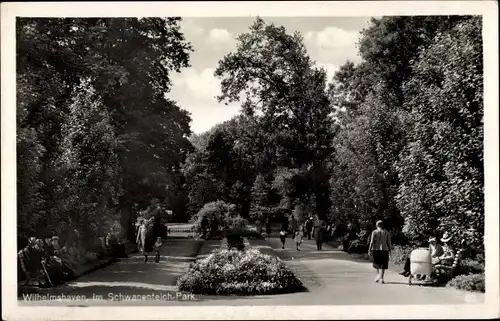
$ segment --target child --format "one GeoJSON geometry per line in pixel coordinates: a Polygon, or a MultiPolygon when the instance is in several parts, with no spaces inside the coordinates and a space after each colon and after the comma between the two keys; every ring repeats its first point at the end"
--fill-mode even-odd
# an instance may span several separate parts
{"type": "Polygon", "coordinates": [[[155,257],[155,262],[158,263],[159,263],[160,259],[160,249],[162,245],[162,241],[161,237],[157,237],[157,239],[153,247],[154,250],[156,254],[155,257]]]}
{"type": "Polygon", "coordinates": [[[295,232],[295,239],[297,251],[300,251],[300,248],[299,248],[302,242],[303,236],[302,228],[301,228],[295,232]]]}
{"type": "Polygon", "coordinates": [[[286,237],[287,233],[285,229],[283,227],[282,230],[280,232],[280,238],[282,245],[282,249],[286,248],[285,247],[286,237]]]}

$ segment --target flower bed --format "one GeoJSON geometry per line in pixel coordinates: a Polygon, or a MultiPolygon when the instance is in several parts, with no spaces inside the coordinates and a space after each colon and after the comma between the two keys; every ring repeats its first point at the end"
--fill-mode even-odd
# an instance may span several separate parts
{"type": "Polygon", "coordinates": [[[255,295],[289,293],[301,291],[305,288],[302,283],[285,264],[281,259],[261,253],[255,249],[248,249],[243,251],[239,251],[235,249],[220,249],[205,258],[192,263],[188,271],[178,279],[177,285],[181,291],[187,291],[195,294],[218,295],[255,295]]]}

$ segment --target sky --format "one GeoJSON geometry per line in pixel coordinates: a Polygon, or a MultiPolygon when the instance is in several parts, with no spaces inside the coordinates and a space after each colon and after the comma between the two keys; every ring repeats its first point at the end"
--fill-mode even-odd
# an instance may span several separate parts
{"type": "MultiPolygon", "coordinates": [[[[191,130],[196,134],[205,132],[215,125],[230,119],[240,112],[240,104],[234,103],[227,105],[223,103],[218,103],[215,97],[220,94],[220,82],[214,75],[214,71],[223,56],[236,50],[236,38],[239,34],[247,32],[256,19],[252,17],[218,18],[184,18],[181,24],[181,30],[194,49],[190,58],[191,67],[182,69],[180,73],[172,74],[172,90],[166,95],[171,99],[177,101],[180,106],[191,113],[191,130]]],[[[260,17],[266,22],[285,27],[290,34],[298,30],[304,38],[304,42],[310,57],[327,70],[329,81],[337,70],[347,59],[357,63],[360,59],[357,53],[357,44],[360,31],[368,26],[370,17],[351,17],[285,18],[260,17]]]]}

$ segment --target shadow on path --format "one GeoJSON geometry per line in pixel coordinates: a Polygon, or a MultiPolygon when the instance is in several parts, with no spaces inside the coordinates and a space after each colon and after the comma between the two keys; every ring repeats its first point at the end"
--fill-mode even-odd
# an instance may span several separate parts
{"type": "Polygon", "coordinates": [[[163,295],[176,295],[177,291],[176,282],[178,277],[185,272],[189,265],[195,258],[199,251],[203,241],[187,239],[185,240],[168,240],[164,242],[160,253],[161,257],[159,263],[154,263],[154,255],[149,256],[148,262],[144,262],[144,256],[139,253],[132,254],[129,258],[121,259],[117,262],[60,286],[39,291],[41,295],[61,296],[70,297],[83,296],[88,299],[109,299],[113,297],[124,297],[148,295],[152,296],[163,295]]]}

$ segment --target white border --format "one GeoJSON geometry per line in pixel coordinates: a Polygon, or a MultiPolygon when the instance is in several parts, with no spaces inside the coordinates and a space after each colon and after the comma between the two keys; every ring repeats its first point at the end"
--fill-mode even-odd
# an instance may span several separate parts
{"type": "Polygon", "coordinates": [[[101,2],[1,3],[1,32],[2,107],[1,111],[2,173],[2,258],[4,263],[2,267],[2,304],[3,318],[8,320],[21,319],[77,319],[82,320],[101,319],[127,320],[140,319],[325,319],[347,318],[351,319],[442,318],[488,318],[500,316],[498,305],[499,301],[499,262],[498,147],[498,3],[494,1],[362,1],[329,2],[179,2],[175,3],[155,2],[101,2]],[[16,232],[16,195],[15,82],[15,16],[40,17],[119,17],[130,16],[233,17],[237,16],[288,17],[320,17],[406,15],[451,15],[466,14],[483,15],[484,57],[485,64],[484,79],[485,116],[484,120],[486,223],[485,241],[486,245],[486,273],[487,291],[484,305],[386,306],[254,306],[232,307],[228,306],[212,307],[89,307],[85,308],[69,307],[18,307],[17,302],[16,265],[12,263],[15,256],[16,232]]]}

